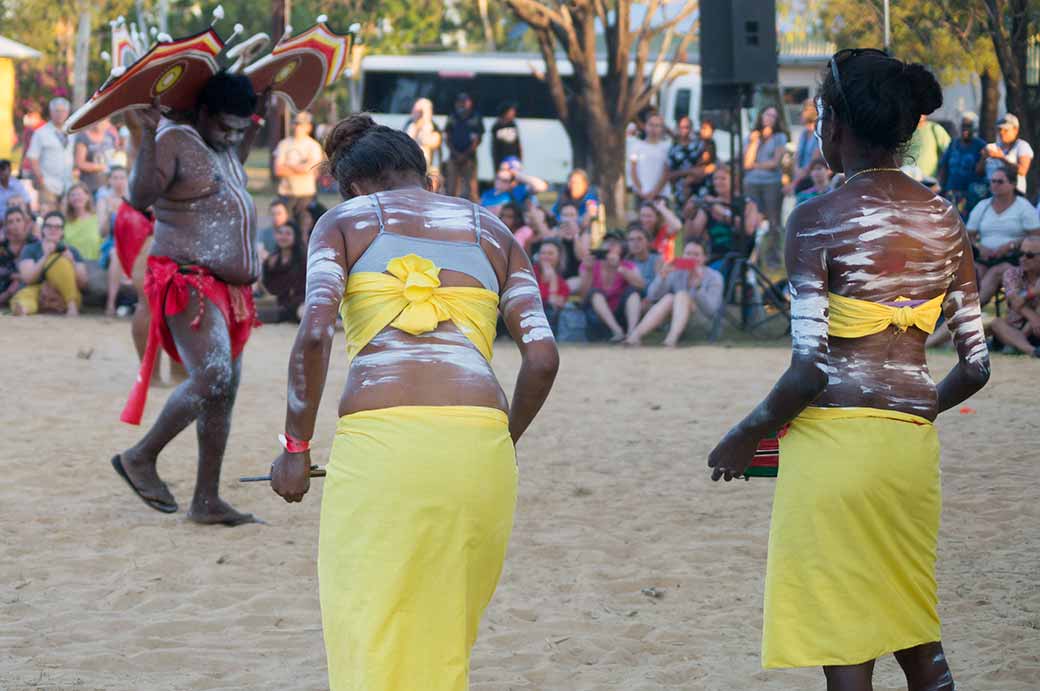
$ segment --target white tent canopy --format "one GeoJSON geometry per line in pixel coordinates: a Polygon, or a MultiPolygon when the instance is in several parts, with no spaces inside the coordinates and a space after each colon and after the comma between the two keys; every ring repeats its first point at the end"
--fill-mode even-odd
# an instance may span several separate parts
{"type": "Polygon", "coordinates": [[[41,56],[40,52],[22,44],[0,36],[0,58],[26,59],[37,58],[41,56]]]}

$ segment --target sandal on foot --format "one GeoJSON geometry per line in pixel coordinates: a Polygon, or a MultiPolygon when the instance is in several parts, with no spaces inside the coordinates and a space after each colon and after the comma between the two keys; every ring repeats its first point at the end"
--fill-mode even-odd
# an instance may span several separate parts
{"type": "Polygon", "coordinates": [[[175,513],[178,509],[178,505],[174,502],[169,502],[156,498],[147,496],[140,491],[133,483],[126,472],[122,463],[121,456],[118,454],[111,458],[111,463],[114,469],[117,473],[130,487],[138,497],[142,499],[146,505],[158,511],[165,513],[175,513]]]}

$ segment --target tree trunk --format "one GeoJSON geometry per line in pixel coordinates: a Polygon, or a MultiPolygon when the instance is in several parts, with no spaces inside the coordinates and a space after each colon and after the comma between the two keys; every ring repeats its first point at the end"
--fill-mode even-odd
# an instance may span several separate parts
{"type": "Polygon", "coordinates": [[[478,7],[483,27],[485,38],[485,49],[490,52],[497,51],[494,32],[490,19],[489,14],[488,0],[478,0],[478,7]]]}
{"type": "Polygon", "coordinates": [[[995,141],[995,126],[999,105],[999,91],[1000,81],[999,76],[991,74],[990,69],[979,74],[981,89],[981,98],[979,118],[979,135],[988,142],[995,141]]]}
{"type": "Polygon", "coordinates": [[[625,166],[627,161],[624,133],[619,136],[616,130],[612,129],[605,132],[592,133],[590,139],[603,144],[591,148],[591,158],[594,166],[591,172],[592,179],[599,190],[601,200],[605,208],[607,228],[624,228],[626,224],[626,189],[625,166]]]}
{"type": "Polygon", "coordinates": [[[85,5],[79,14],[75,45],[72,109],[78,108],[87,100],[87,81],[90,56],[91,20],[91,5],[85,5]]]}

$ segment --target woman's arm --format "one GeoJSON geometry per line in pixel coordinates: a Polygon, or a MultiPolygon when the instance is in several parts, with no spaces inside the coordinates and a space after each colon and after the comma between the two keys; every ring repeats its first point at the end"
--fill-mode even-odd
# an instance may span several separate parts
{"type": "Polygon", "coordinates": [[[89,173],[101,172],[105,170],[105,166],[103,164],[91,162],[87,160],[88,149],[85,143],[81,142],[76,142],[74,146],[74,157],[75,167],[80,170],[89,173]]]}
{"type": "Polygon", "coordinates": [[[669,236],[674,236],[682,227],[682,222],[676,214],[669,208],[667,204],[659,200],[653,206],[661,215],[666,225],[669,236]]]}
{"type": "Polygon", "coordinates": [[[584,299],[587,299],[593,287],[594,269],[594,261],[583,260],[579,268],[580,282],[576,293],[584,299]]]}
{"type": "Polygon", "coordinates": [[[757,130],[753,130],[749,136],[748,145],[744,155],[744,166],[745,170],[754,170],[756,166],[755,158],[756,159],[761,140],[761,133],[757,130]]]}
{"type": "Polygon", "coordinates": [[[724,283],[720,274],[707,267],[702,267],[702,277],[700,285],[692,292],[692,297],[700,313],[706,317],[713,317],[717,314],[722,303],[724,288],[724,283]]]}
{"type": "MultiPolygon", "coordinates": [[[[289,360],[287,403],[285,426],[286,437],[308,442],[313,435],[316,416],[326,379],[333,336],[339,305],[345,290],[347,270],[346,247],[344,236],[332,214],[326,214],[316,225],[310,238],[307,267],[306,296],[301,321],[289,360]]],[[[272,489],[289,502],[300,501],[309,488],[310,453],[283,452],[272,466],[272,489]]]]}
{"type": "Polygon", "coordinates": [[[792,301],[791,310],[792,354],[791,363],[765,400],[728,433],[710,454],[708,464],[713,469],[712,480],[729,480],[742,475],[752,460],[759,441],[775,433],[785,424],[789,422],[822,393],[828,382],[828,273],[825,250],[814,245],[803,233],[818,223],[816,204],[806,204],[795,208],[789,219],[786,246],[786,264],[789,276],[792,301]]]}
{"type": "Polygon", "coordinates": [[[542,304],[539,287],[527,255],[516,241],[511,241],[509,251],[508,278],[502,290],[500,308],[505,324],[521,352],[522,362],[517,378],[509,416],[509,430],[515,445],[534,419],[544,403],[552,387],[559,365],[559,357],[556,344],[542,304]]]}
{"type": "Polygon", "coordinates": [[[964,232],[961,243],[962,247],[960,262],[957,272],[947,292],[943,309],[959,358],[958,363],[937,386],[937,408],[940,413],[957,405],[981,389],[988,381],[990,374],[990,363],[982,320],[973,258],[970,241],[964,232]]]}

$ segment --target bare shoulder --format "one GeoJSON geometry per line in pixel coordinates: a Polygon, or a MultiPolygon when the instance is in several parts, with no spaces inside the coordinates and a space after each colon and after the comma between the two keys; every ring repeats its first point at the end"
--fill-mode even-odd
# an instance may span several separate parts
{"type": "Polygon", "coordinates": [[[508,253],[510,244],[514,241],[512,233],[497,216],[484,207],[479,207],[479,217],[483,236],[496,248],[502,249],[508,253]]]}
{"type": "Polygon", "coordinates": [[[795,206],[788,217],[786,226],[788,238],[804,240],[813,237],[818,237],[821,230],[837,224],[839,212],[835,205],[837,192],[833,192],[812,198],[795,206]]]}
{"type": "Polygon", "coordinates": [[[324,213],[318,223],[325,222],[347,234],[354,231],[369,232],[378,227],[378,216],[375,203],[369,196],[358,196],[341,202],[324,213]]]}

